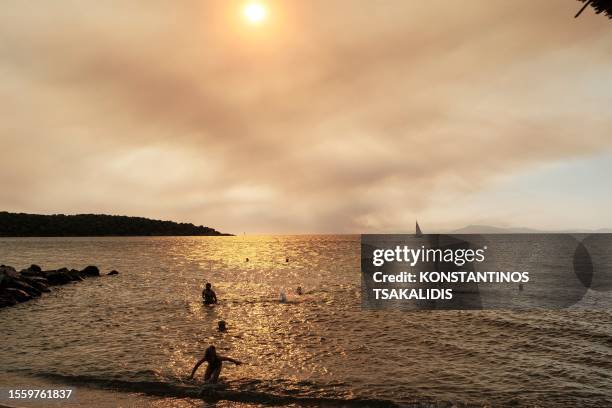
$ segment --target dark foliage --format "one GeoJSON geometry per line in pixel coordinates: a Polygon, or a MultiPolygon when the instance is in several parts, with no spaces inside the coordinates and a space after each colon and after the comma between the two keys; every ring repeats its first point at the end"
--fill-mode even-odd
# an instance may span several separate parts
{"type": "Polygon", "coordinates": [[[576,18],[580,15],[587,6],[591,6],[597,14],[603,13],[608,16],[608,18],[612,19],[612,0],[577,0],[585,4],[581,10],[576,14],[576,18]]]}
{"type": "Polygon", "coordinates": [[[170,221],[155,220],[139,217],[116,216],[91,214],[67,215],[60,214],[54,215],[42,215],[19,213],[0,212],[0,236],[15,236],[19,237],[28,236],[212,236],[225,235],[211,228],[200,226],[196,226],[190,223],[178,223],[170,221]]]}

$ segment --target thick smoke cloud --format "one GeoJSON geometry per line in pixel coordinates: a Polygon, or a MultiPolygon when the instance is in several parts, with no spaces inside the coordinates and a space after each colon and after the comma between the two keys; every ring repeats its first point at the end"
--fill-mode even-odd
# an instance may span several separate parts
{"type": "Polygon", "coordinates": [[[399,230],[412,227],[415,215],[437,209],[439,227],[459,226],[472,220],[457,220],[451,203],[435,200],[442,192],[457,197],[487,188],[502,177],[550,163],[592,155],[611,148],[610,81],[612,37],[607,19],[585,14],[574,21],[576,1],[459,2],[269,1],[271,21],[257,28],[246,26],[239,16],[240,2],[216,1],[77,2],[55,1],[53,6],[19,1],[5,1],[0,19],[1,140],[0,207],[7,210],[46,213],[104,212],[191,221],[231,232],[350,232],[399,230]]]}

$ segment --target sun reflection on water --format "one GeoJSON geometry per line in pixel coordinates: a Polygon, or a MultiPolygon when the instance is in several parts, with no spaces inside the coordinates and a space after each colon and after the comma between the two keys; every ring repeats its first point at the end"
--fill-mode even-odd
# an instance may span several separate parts
{"type": "MultiPolygon", "coordinates": [[[[242,237],[129,238],[70,241],[69,251],[65,240],[41,250],[40,242],[23,240],[0,249],[2,261],[20,268],[35,262],[51,269],[67,265],[78,268],[93,262],[105,270],[118,269],[121,275],[68,285],[38,301],[3,310],[3,331],[9,334],[0,351],[0,360],[6,370],[27,370],[27,374],[59,375],[73,383],[111,379],[117,383],[161,389],[167,387],[196,391],[203,369],[194,383],[185,379],[208,345],[215,344],[219,352],[246,362],[241,367],[226,363],[221,377],[229,389],[307,397],[373,397],[402,399],[425,384],[435,384],[436,398],[469,397],[467,389],[507,396],[520,386],[519,376],[527,376],[525,360],[539,373],[530,377],[534,387],[548,387],[562,392],[563,382],[552,382],[550,361],[562,361],[568,350],[572,350],[572,376],[588,378],[594,389],[606,389],[608,381],[589,366],[604,367],[610,356],[603,342],[609,337],[609,315],[570,311],[533,313],[481,312],[477,318],[470,312],[403,313],[398,311],[368,312],[360,308],[359,244],[358,237],[250,236],[242,237]],[[200,294],[206,281],[211,282],[220,301],[216,307],[203,307],[200,294]],[[217,321],[225,320],[229,329],[224,334],[217,330],[217,321]],[[279,290],[284,288],[288,295],[288,303],[279,303],[279,290]],[[305,295],[295,295],[296,286],[304,287],[305,295]],[[566,333],[574,324],[577,332],[566,333]]],[[[181,406],[186,401],[163,398],[146,406],[181,406]]]]}

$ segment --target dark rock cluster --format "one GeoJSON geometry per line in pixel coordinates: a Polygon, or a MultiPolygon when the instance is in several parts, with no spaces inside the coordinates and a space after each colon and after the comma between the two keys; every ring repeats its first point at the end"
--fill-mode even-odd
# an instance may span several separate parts
{"type": "MultiPolygon", "coordinates": [[[[95,266],[88,266],[82,270],[63,268],[52,270],[43,271],[40,266],[34,264],[18,273],[15,268],[10,266],[0,265],[0,308],[13,305],[39,297],[46,292],[50,292],[50,286],[62,285],[83,280],[90,277],[99,277],[100,273],[99,268],[95,266]]],[[[115,275],[119,273],[114,270],[107,275],[115,275]]]]}

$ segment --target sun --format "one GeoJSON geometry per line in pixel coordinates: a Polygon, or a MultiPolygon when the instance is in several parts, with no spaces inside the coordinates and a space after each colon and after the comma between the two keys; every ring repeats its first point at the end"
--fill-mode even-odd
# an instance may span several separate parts
{"type": "Polygon", "coordinates": [[[268,13],[266,7],[261,3],[256,2],[252,2],[245,5],[243,12],[244,16],[249,23],[254,24],[259,24],[263,22],[266,18],[268,13]]]}

